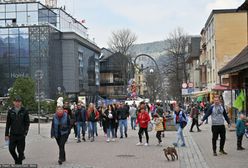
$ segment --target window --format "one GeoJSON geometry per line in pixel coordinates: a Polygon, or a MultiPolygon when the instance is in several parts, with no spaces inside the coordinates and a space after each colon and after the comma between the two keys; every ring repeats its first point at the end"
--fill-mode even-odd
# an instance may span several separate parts
{"type": "Polygon", "coordinates": [[[0,11],[4,13],[5,13],[5,4],[1,4],[0,7],[0,11]]]}
{"type": "Polygon", "coordinates": [[[17,7],[17,11],[27,11],[27,7],[26,4],[18,4],[17,7]]]}
{"type": "Polygon", "coordinates": [[[16,12],[8,12],[10,13],[6,13],[6,19],[12,19],[16,18],[16,12]]]}
{"type": "Polygon", "coordinates": [[[16,4],[6,4],[6,12],[15,12],[16,10],[16,4]]]}
{"type": "Polygon", "coordinates": [[[28,19],[28,24],[38,24],[38,13],[36,12],[28,12],[28,17],[27,15],[28,19]]]}
{"type": "Polygon", "coordinates": [[[18,12],[17,17],[17,23],[20,27],[21,24],[27,24],[27,12],[18,12]]]}
{"type": "Polygon", "coordinates": [[[32,3],[28,4],[28,11],[38,11],[38,7],[37,3],[32,3]]]}

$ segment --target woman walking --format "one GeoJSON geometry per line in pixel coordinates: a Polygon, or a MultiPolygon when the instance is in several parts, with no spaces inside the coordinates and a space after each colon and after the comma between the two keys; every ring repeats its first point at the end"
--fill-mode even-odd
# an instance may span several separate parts
{"type": "Polygon", "coordinates": [[[112,136],[112,137],[111,141],[115,141],[115,125],[117,118],[116,112],[113,110],[113,106],[112,105],[108,105],[107,110],[103,113],[105,114],[104,117],[106,119],[105,122],[106,120],[107,136],[107,140],[105,141],[110,142],[110,132],[112,136]]]}
{"type": "Polygon", "coordinates": [[[68,115],[64,110],[62,107],[57,107],[56,110],[56,112],[54,116],[52,121],[51,132],[51,137],[54,138],[55,138],[59,148],[59,158],[58,162],[61,166],[62,162],[66,161],[65,148],[65,144],[67,140],[69,132],[70,126],[70,120],[68,115]]]}
{"type": "Polygon", "coordinates": [[[96,122],[97,122],[99,118],[99,114],[95,107],[96,106],[92,103],[90,103],[88,109],[87,114],[89,130],[89,137],[91,138],[91,142],[95,141],[94,140],[94,135],[96,131],[96,122]]]}

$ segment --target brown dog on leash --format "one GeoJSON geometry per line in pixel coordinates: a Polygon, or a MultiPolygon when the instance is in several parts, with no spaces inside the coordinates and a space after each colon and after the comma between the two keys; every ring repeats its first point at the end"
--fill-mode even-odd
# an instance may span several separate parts
{"type": "Polygon", "coordinates": [[[175,160],[175,156],[178,161],[178,155],[176,150],[175,147],[168,147],[164,149],[163,149],[165,157],[166,157],[169,162],[170,160],[168,156],[169,155],[171,155],[171,158],[173,162],[175,160]]]}

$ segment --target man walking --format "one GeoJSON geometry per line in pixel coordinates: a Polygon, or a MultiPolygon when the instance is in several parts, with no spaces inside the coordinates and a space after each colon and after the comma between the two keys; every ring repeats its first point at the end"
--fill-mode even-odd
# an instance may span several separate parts
{"type": "Polygon", "coordinates": [[[117,114],[119,121],[120,134],[120,138],[123,138],[123,126],[124,128],[125,137],[127,138],[128,134],[127,136],[127,118],[129,115],[129,110],[126,106],[125,108],[124,106],[121,102],[120,106],[121,107],[117,109],[117,114]]]}
{"type": "Polygon", "coordinates": [[[13,101],[14,107],[9,110],[7,116],[6,128],[5,133],[5,140],[8,141],[9,139],[9,151],[15,161],[15,164],[22,164],[22,160],[24,160],[25,139],[25,138],[28,132],[30,123],[29,116],[28,112],[26,110],[22,105],[21,97],[20,96],[16,96],[13,101]],[[18,155],[16,152],[16,147],[17,149],[18,155]]]}
{"type": "Polygon", "coordinates": [[[199,129],[198,118],[198,117],[200,113],[198,109],[197,110],[197,105],[192,105],[190,116],[192,119],[192,124],[190,130],[190,132],[193,132],[193,127],[196,125],[198,132],[202,131],[199,129]]]}
{"type": "Polygon", "coordinates": [[[213,155],[216,156],[217,156],[216,149],[216,142],[218,138],[219,134],[220,136],[220,148],[219,152],[226,155],[227,154],[224,150],[224,146],[226,137],[226,131],[224,123],[224,118],[229,125],[230,127],[230,121],[228,117],[224,107],[223,106],[220,102],[220,100],[219,96],[215,96],[214,100],[214,104],[211,106],[210,107],[205,114],[200,124],[201,126],[205,120],[211,115],[212,121],[212,141],[213,155]]]}

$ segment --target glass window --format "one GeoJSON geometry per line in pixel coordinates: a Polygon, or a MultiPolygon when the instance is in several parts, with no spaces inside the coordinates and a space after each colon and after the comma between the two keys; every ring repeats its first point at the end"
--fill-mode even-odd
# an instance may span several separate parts
{"type": "Polygon", "coordinates": [[[28,24],[38,24],[38,12],[28,12],[28,24]]]}
{"type": "Polygon", "coordinates": [[[0,19],[5,19],[5,13],[1,12],[0,15],[0,19]]]}
{"type": "Polygon", "coordinates": [[[0,20],[0,27],[4,27],[5,25],[5,20],[0,20]]]}
{"type": "Polygon", "coordinates": [[[46,9],[40,9],[38,13],[39,13],[39,17],[47,17],[48,15],[48,10],[46,9]]]}
{"type": "MultiPolygon", "coordinates": [[[[28,34],[29,32],[28,33],[28,28],[19,28],[20,35],[21,34],[28,34]]],[[[28,40],[28,35],[23,36],[25,35],[21,35],[24,37],[22,38],[27,38],[28,40]]]]}
{"type": "Polygon", "coordinates": [[[16,18],[16,12],[10,12],[6,13],[6,19],[11,19],[16,18]]]}
{"type": "Polygon", "coordinates": [[[17,23],[20,27],[22,24],[27,24],[27,12],[18,12],[17,17],[17,23]]]}
{"type": "Polygon", "coordinates": [[[17,4],[17,11],[27,11],[27,7],[26,4],[17,4]]]}
{"type": "Polygon", "coordinates": [[[20,64],[22,64],[24,66],[29,64],[29,57],[20,57],[20,64]]]}
{"type": "MultiPolygon", "coordinates": [[[[9,30],[9,34],[19,34],[19,29],[17,28],[10,28],[9,30]]],[[[16,37],[15,35],[14,37],[16,37]]]]}
{"type": "Polygon", "coordinates": [[[37,11],[38,10],[38,6],[37,3],[31,3],[29,4],[28,5],[28,11],[37,11]]]}
{"type": "Polygon", "coordinates": [[[15,12],[16,10],[16,4],[6,4],[6,12],[15,12]]]}
{"type": "Polygon", "coordinates": [[[0,7],[0,11],[5,13],[5,4],[1,4],[0,7]]]}

